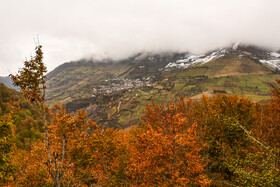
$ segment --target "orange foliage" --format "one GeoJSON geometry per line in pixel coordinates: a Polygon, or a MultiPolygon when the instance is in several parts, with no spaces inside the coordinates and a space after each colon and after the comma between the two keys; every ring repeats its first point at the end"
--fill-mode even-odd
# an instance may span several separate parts
{"type": "Polygon", "coordinates": [[[102,130],[92,121],[86,119],[86,113],[78,110],[76,114],[67,114],[64,108],[57,105],[50,112],[51,123],[49,126],[49,136],[50,148],[52,155],[52,164],[49,164],[47,152],[45,144],[41,142],[34,144],[30,153],[17,150],[15,153],[14,163],[18,166],[18,172],[15,184],[36,186],[49,185],[53,185],[53,177],[58,177],[58,179],[63,185],[96,184],[104,185],[125,183],[125,173],[124,169],[126,157],[126,131],[118,131],[111,129],[102,130]]]}
{"type": "MultiPolygon", "coordinates": [[[[17,166],[17,172],[14,185],[41,186],[53,185],[53,177],[57,176],[62,185],[88,185],[123,186],[127,185],[136,186],[179,186],[194,185],[225,184],[239,184],[237,179],[241,180],[239,170],[233,163],[239,163],[241,167],[248,168],[252,171],[257,172],[254,167],[243,162],[248,154],[258,150],[257,154],[261,153],[256,139],[252,141],[254,134],[248,134],[252,130],[256,130],[260,124],[256,116],[259,106],[242,97],[222,95],[217,95],[212,98],[203,97],[201,102],[182,99],[179,103],[163,107],[155,105],[147,106],[144,117],[142,119],[142,125],[128,130],[102,129],[93,122],[86,119],[85,111],[79,111],[75,114],[67,114],[63,107],[55,106],[49,113],[49,140],[53,163],[49,165],[46,147],[43,142],[34,143],[31,152],[15,150],[13,165],[17,166]]],[[[278,104],[279,98],[274,98],[273,103],[264,105],[262,116],[262,125],[263,134],[270,138],[270,134],[265,131],[265,125],[270,124],[273,117],[277,119],[278,104]],[[269,113],[268,109],[274,112],[269,113]]]]}
{"type": "Polygon", "coordinates": [[[82,143],[81,140],[85,139],[91,135],[85,132],[90,130],[97,125],[89,120],[85,120],[86,115],[85,112],[78,111],[76,115],[67,114],[64,108],[57,106],[50,111],[51,120],[51,124],[49,126],[50,132],[49,136],[50,140],[50,148],[52,155],[52,160],[53,162],[49,165],[47,152],[46,148],[45,143],[42,142],[36,143],[33,145],[30,153],[19,150],[15,152],[16,157],[14,159],[15,164],[19,166],[18,169],[18,176],[16,182],[17,184],[34,186],[35,185],[41,186],[42,185],[52,184],[52,178],[56,176],[62,183],[66,184],[70,184],[73,176],[74,162],[71,157],[72,150],[74,149],[82,143]],[[34,183],[30,183],[31,180],[34,183]],[[56,108],[58,110],[55,112],[56,108]]]}
{"type": "Polygon", "coordinates": [[[13,164],[17,166],[17,170],[16,175],[14,182],[14,185],[19,186],[51,186],[52,184],[52,180],[48,170],[48,168],[46,164],[46,148],[44,143],[42,142],[37,142],[39,143],[34,143],[30,152],[29,152],[25,150],[18,149],[14,151],[14,153],[13,164]]]}
{"type": "Polygon", "coordinates": [[[184,185],[189,184],[204,185],[209,184],[204,173],[204,167],[203,160],[199,154],[203,147],[203,145],[197,134],[197,125],[184,116],[184,112],[178,112],[182,103],[177,105],[172,104],[166,109],[153,104],[153,109],[149,106],[147,107],[143,121],[143,126],[135,130],[135,137],[132,138],[129,150],[131,154],[130,159],[130,164],[128,169],[129,175],[132,179],[132,184],[137,185],[153,186],[156,185],[184,185]]]}

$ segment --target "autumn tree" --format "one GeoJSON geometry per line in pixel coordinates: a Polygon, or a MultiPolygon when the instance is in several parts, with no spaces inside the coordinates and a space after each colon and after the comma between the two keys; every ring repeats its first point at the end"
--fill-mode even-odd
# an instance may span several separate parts
{"type": "Polygon", "coordinates": [[[35,57],[30,57],[32,58],[28,61],[27,59],[24,63],[24,67],[18,71],[18,74],[14,75],[10,74],[10,75],[14,82],[14,85],[19,87],[22,94],[32,102],[38,102],[42,105],[44,104],[45,98],[46,80],[46,75],[45,75],[47,71],[46,67],[43,62],[43,57],[42,46],[38,45],[35,49],[36,54],[35,57]]]}
{"type": "Polygon", "coordinates": [[[52,164],[51,157],[50,149],[49,149],[48,126],[46,116],[47,111],[47,107],[45,105],[45,101],[46,79],[46,75],[47,69],[43,62],[43,56],[42,47],[43,46],[39,45],[35,48],[35,53],[37,54],[28,61],[27,59],[24,63],[24,67],[19,70],[18,74],[14,75],[10,74],[10,76],[13,80],[14,81],[14,85],[19,87],[21,92],[23,96],[32,102],[34,102],[40,105],[43,114],[45,131],[45,136],[46,144],[48,152],[49,159],[49,163],[52,164]]]}
{"type": "Polygon", "coordinates": [[[13,163],[16,167],[15,178],[13,182],[13,186],[26,186],[30,187],[37,186],[54,186],[53,180],[48,169],[48,165],[46,163],[47,160],[46,147],[44,142],[38,141],[40,142],[34,142],[31,147],[30,151],[27,150],[17,149],[13,152],[14,156],[13,157],[13,163]]]}
{"type": "Polygon", "coordinates": [[[279,149],[270,146],[266,143],[267,137],[269,131],[265,131],[265,127],[271,127],[272,123],[272,119],[264,114],[274,116],[277,122],[277,117],[275,107],[277,102],[263,105],[259,104],[255,104],[246,98],[237,96],[231,96],[219,94],[212,98],[203,97],[202,101],[199,105],[197,114],[199,119],[198,124],[202,125],[205,133],[203,137],[209,146],[204,153],[208,160],[207,173],[213,185],[230,185],[253,186],[279,186],[279,149]],[[274,107],[270,108],[271,104],[274,107]]]}
{"type": "MultiPolygon", "coordinates": [[[[51,155],[50,145],[49,140],[48,126],[46,117],[48,108],[45,105],[46,75],[45,75],[47,71],[46,67],[43,62],[43,56],[42,47],[43,46],[39,45],[35,48],[35,53],[36,55],[29,60],[24,61],[24,67],[18,71],[18,74],[14,75],[10,74],[10,75],[14,82],[14,85],[19,87],[21,92],[23,96],[30,100],[31,102],[35,102],[39,104],[43,113],[44,122],[45,130],[45,136],[46,146],[48,157],[48,163],[49,165],[53,165],[53,159],[51,155]]],[[[59,181],[57,181],[57,177],[53,176],[53,180],[55,184],[59,186],[59,181]]]]}
{"type": "Polygon", "coordinates": [[[267,145],[280,149],[280,79],[278,79],[277,81],[276,79],[276,84],[272,83],[267,83],[271,88],[273,95],[270,101],[267,101],[267,102],[263,104],[259,104],[259,107],[257,112],[256,113],[256,117],[258,118],[259,124],[258,129],[255,130],[258,135],[263,141],[267,145]]]}
{"type": "Polygon", "coordinates": [[[196,112],[197,122],[202,129],[201,136],[208,146],[204,151],[204,155],[207,159],[208,163],[206,168],[207,174],[213,184],[217,184],[222,185],[226,183],[232,184],[235,180],[235,174],[227,167],[227,160],[235,156],[240,156],[244,158],[249,150],[251,143],[244,129],[251,131],[252,126],[256,123],[254,116],[255,107],[254,103],[244,97],[223,95],[222,94],[218,94],[211,98],[203,96],[201,101],[197,106],[196,112]]]}
{"type": "Polygon", "coordinates": [[[252,150],[253,151],[249,151],[245,158],[243,157],[239,157],[228,160],[228,166],[230,167],[231,171],[235,173],[236,177],[236,184],[244,186],[280,186],[280,167],[279,163],[280,159],[280,143],[279,145],[280,138],[279,134],[280,122],[280,80],[276,80],[276,85],[273,83],[267,83],[271,88],[273,94],[272,99],[263,103],[257,103],[253,117],[258,121],[251,130],[243,128],[247,131],[247,137],[253,143],[252,150]]]}
{"type": "Polygon", "coordinates": [[[102,129],[98,126],[94,125],[88,133],[86,133],[82,136],[77,136],[76,134],[75,146],[72,147],[71,156],[75,164],[74,175],[72,183],[75,184],[97,185],[114,186],[124,186],[130,183],[126,172],[128,156],[127,149],[127,137],[128,133],[124,130],[102,129]]]}
{"type": "Polygon", "coordinates": [[[129,168],[129,174],[132,180],[132,185],[144,185],[148,186],[161,185],[179,186],[190,185],[205,185],[209,183],[204,173],[204,164],[203,159],[199,153],[202,149],[204,145],[200,140],[197,134],[197,124],[184,116],[184,113],[178,111],[181,105],[172,104],[165,108],[153,104],[152,107],[148,106],[145,111],[145,115],[142,120],[143,124],[140,128],[136,129],[135,134],[129,149],[131,154],[129,168]]]}

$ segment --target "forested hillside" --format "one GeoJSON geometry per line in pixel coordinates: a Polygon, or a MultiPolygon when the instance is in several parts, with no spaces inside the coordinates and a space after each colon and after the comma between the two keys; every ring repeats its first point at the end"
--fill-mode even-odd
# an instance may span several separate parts
{"type": "Polygon", "coordinates": [[[101,129],[98,124],[86,119],[86,113],[82,111],[72,114],[67,114],[64,108],[58,106],[50,111],[49,135],[53,161],[51,165],[47,164],[48,157],[45,142],[34,142],[31,151],[24,151],[20,149],[14,149],[10,157],[13,168],[9,170],[9,177],[4,180],[4,184],[31,186],[53,186],[55,174],[62,185],[103,185],[124,186],[143,185],[147,186],[164,185],[180,186],[191,185],[207,185],[230,186],[234,185],[245,186],[280,186],[279,154],[280,95],[280,91],[277,87],[271,101],[264,104],[255,103],[243,97],[218,94],[211,98],[203,96],[200,101],[181,99],[178,103],[165,106],[151,105],[146,108],[140,126],[131,128],[127,130],[101,129]]]}
{"type": "Polygon", "coordinates": [[[43,125],[40,113],[38,109],[39,107],[31,103],[27,100],[22,97],[20,93],[12,89],[6,87],[4,84],[0,83],[0,117],[4,119],[10,115],[14,125],[15,135],[15,143],[18,148],[26,149],[30,149],[31,144],[38,140],[42,140],[43,136],[43,125]]]}
{"type": "Polygon", "coordinates": [[[43,125],[40,111],[38,109],[39,107],[31,103],[27,100],[22,97],[21,94],[13,89],[7,88],[4,84],[0,83],[0,185],[8,185],[12,175],[17,165],[14,165],[12,160],[17,153],[15,152],[20,150],[25,151],[29,154],[34,144],[34,143],[43,141],[43,125]]]}

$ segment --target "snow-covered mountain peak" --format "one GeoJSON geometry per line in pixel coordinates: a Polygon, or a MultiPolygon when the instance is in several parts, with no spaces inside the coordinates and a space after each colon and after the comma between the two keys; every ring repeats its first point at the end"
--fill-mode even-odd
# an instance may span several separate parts
{"type": "Polygon", "coordinates": [[[204,64],[222,57],[228,54],[234,55],[238,56],[239,61],[240,60],[244,57],[250,58],[260,62],[266,65],[275,69],[280,69],[280,53],[274,52],[270,52],[264,49],[259,48],[254,46],[243,46],[238,42],[234,44],[232,48],[228,48],[220,49],[216,51],[206,54],[187,54],[183,57],[175,61],[173,61],[167,64],[164,69],[167,70],[178,68],[184,69],[196,64],[204,64]]]}

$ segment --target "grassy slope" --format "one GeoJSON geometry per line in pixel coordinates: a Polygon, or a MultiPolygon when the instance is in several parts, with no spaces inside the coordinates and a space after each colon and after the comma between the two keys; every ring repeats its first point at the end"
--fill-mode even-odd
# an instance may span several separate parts
{"type": "Polygon", "coordinates": [[[274,74],[272,70],[265,66],[247,58],[243,58],[239,59],[233,56],[218,59],[206,64],[196,66],[192,68],[184,70],[178,70],[175,72],[165,72],[161,81],[158,82],[156,86],[143,88],[126,94],[118,100],[122,101],[122,106],[123,112],[117,116],[115,110],[109,110],[110,116],[114,116],[114,113],[118,118],[120,124],[135,120],[139,117],[146,104],[151,104],[152,99],[156,104],[167,104],[179,99],[179,96],[198,98],[204,93],[210,95],[217,90],[229,94],[234,94],[241,95],[248,97],[254,101],[258,101],[268,99],[270,98],[270,90],[264,83],[264,81],[268,81],[272,82],[277,78],[279,78],[279,74],[274,74]],[[125,111],[128,107],[131,111],[125,111]]]}
{"type": "Polygon", "coordinates": [[[124,73],[130,69],[129,65],[123,63],[117,64],[104,64],[92,64],[84,66],[74,67],[68,67],[59,72],[54,76],[48,79],[47,84],[48,89],[47,92],[47,104],[52,105],[58,102],[65,104],[70,102],[78,98],[86,98],[92,96],[92,91],[94,86],[104,82],[105,80],[114,76],[118,76],[124,73]]]}

